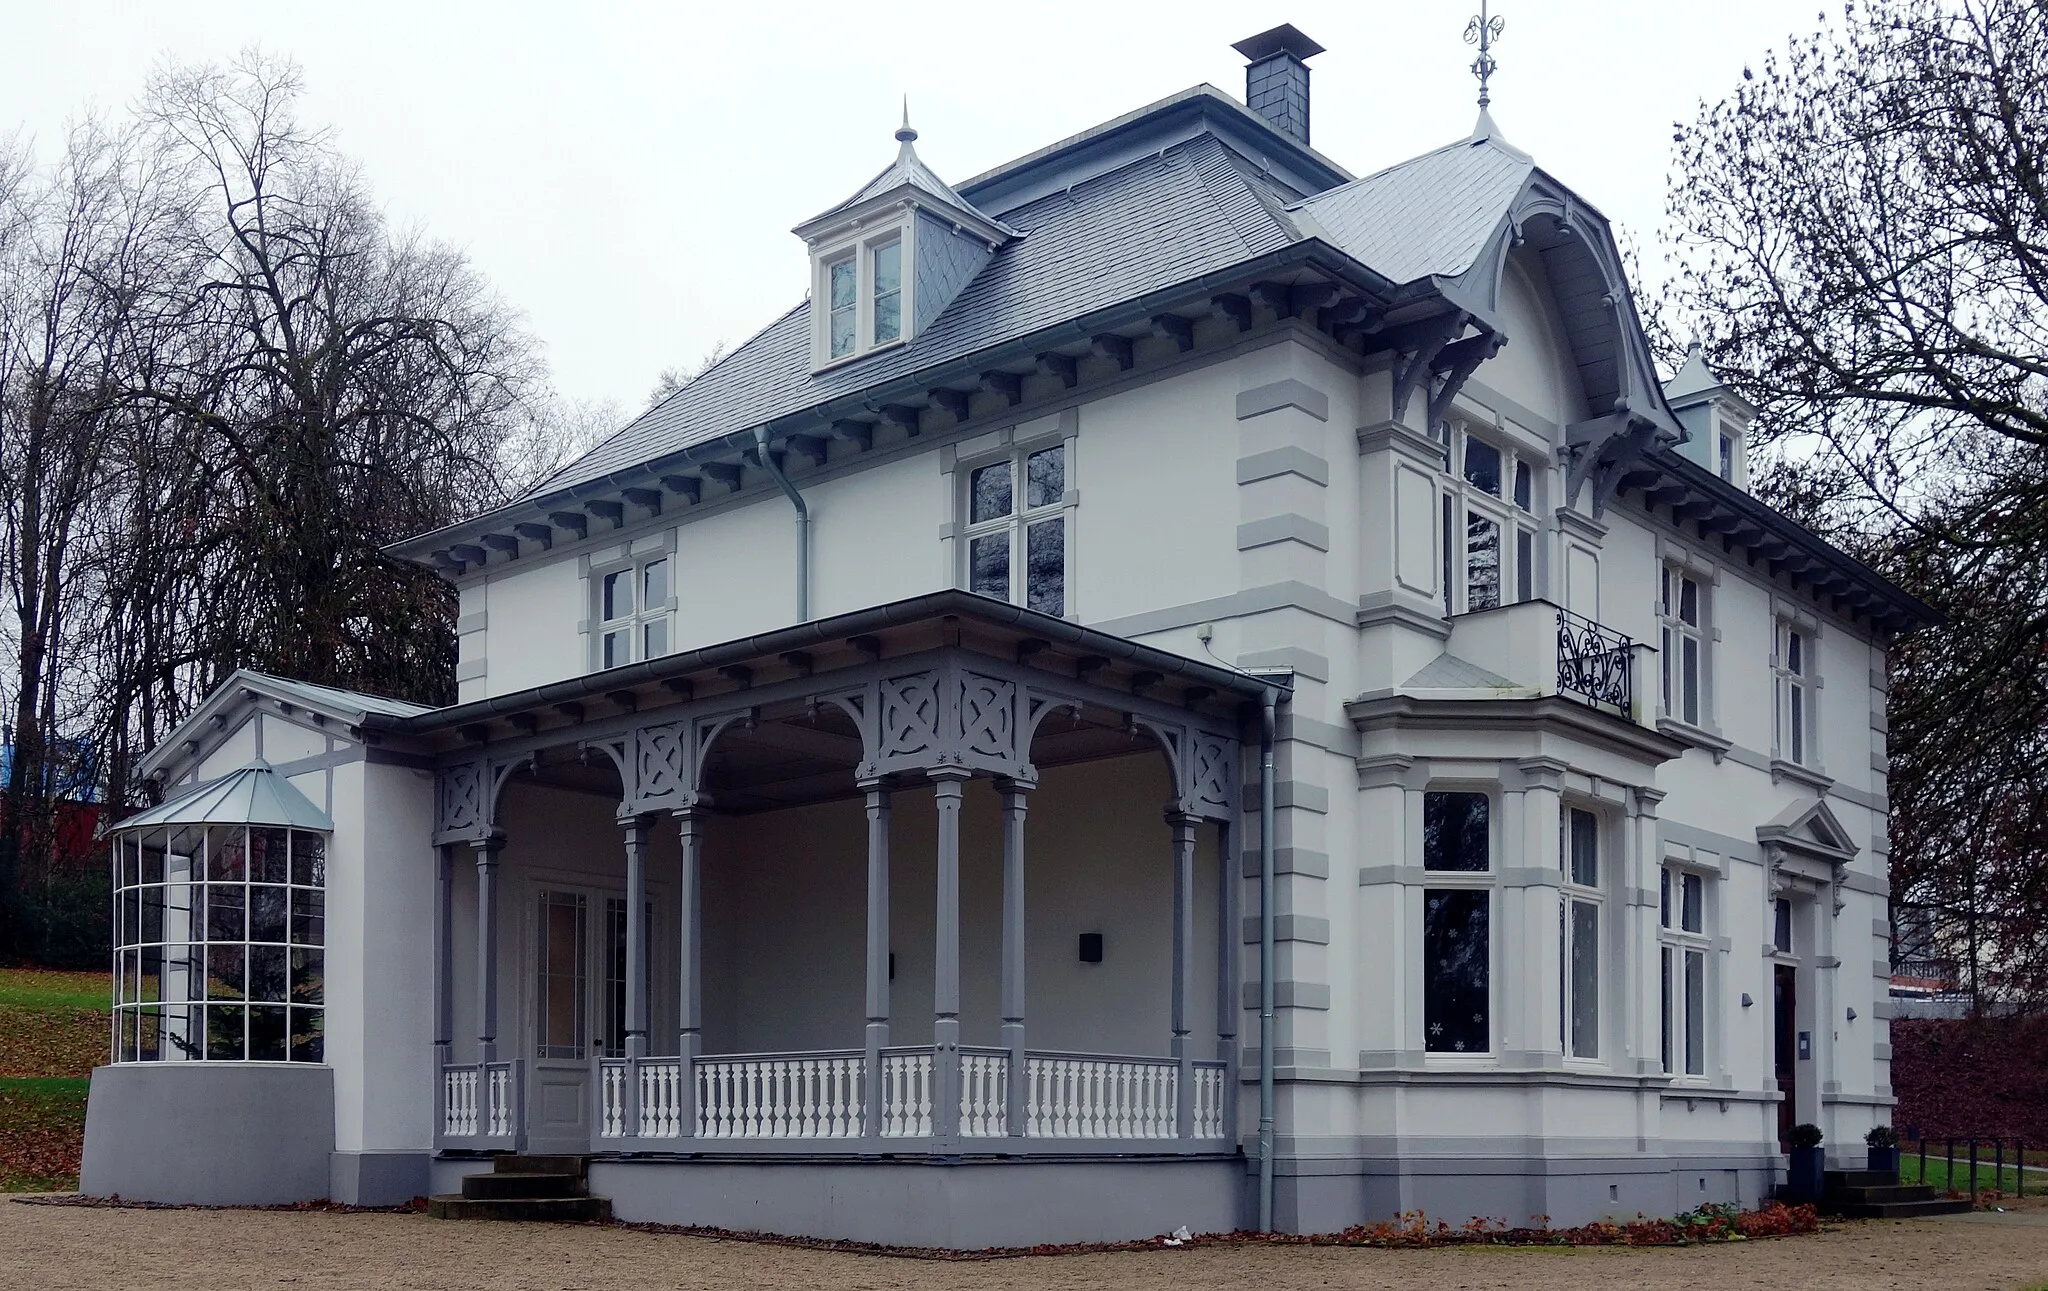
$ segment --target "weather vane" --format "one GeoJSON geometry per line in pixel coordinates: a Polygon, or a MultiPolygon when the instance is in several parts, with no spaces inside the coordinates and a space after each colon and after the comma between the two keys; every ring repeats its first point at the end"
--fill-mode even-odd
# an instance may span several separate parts
{"type": "Polygon", "coordinates": [[[1504,25],[1504,19],[1498,16],[1488,16],[1487,0],[1480,0],[1480,13],[1470,19],[1464,34],[1465,43],[1477,46],[1478,54],[1470,69],[1480,84],[1478,104],[1483,111],[1490,105],[1488,82],[1497,65],[1491,51],[1492,44],[1500,39],[1504,25]]]}

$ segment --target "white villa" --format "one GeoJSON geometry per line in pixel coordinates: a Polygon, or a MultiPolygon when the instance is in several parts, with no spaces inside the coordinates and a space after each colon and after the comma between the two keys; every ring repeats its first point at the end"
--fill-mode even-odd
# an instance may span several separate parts
{"type": "Polygon", "coordinates": [[[394,548],[459,588],[460,703],[439,709],[238,673],[145,763],[164,801],[114,828],[119,970],[112,1061],[92,1078],[83,1189],[165,1201],[387,1203],[458,1190],[496,1154],[566,1157],[620,1218],[969,1248],[1254,1227],[1320,1232],[1397,1213],[1567,1223],[1763,1198],[1783,1168],[1785,1130],[1805,1120],[1852,1148],[1888,1115],[1886,645],[1928,609],[1746,492],[1745,405],[1697,359],[1660,381],[1606,219],[1493,126],[1358,179],[1309,145],[1309,39],[1287,25],[1246,40],[1249,106],[1204,84],[951,186],[920,162],[907,124],[895,160],[843,203],[796,226],[814,270],[810,296],[698,379],[515,503],[394,548]]]}

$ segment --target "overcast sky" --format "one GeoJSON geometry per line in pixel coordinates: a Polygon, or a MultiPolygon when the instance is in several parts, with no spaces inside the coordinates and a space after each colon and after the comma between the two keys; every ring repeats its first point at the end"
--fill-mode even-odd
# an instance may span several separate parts
{"type": "MultiPolygon", "coordinates": [[[[1328,48],[1311,62],[1313,144],[1362,175],[1467,133],[1476,110],[1463,29],[1478,0],[1114,3],[656,4],[351,0],[348,4],[69,0],[61,6],[0,2],[0,134],[24,127],[47,156],[72,116],[129,104],[157,60],[224,60],[251,43],[298,60],[309,84],[305,120],[331,125],[394,219],[464,248],[543,342],[562,392],[638,408],[662,367],[690,365],[717,342],[738,343],[801,298],[808,269],[792,226],[848,196],[892,158],[900,98],[907,93],[923,157],[954,182],[1203,80],[1241,97],[1244,65],[1230,43],[1287,20],[1328,48]]],[[[1746,63],[1818,21],[1813,4],[1773,0],[1504,0],[1493,110],[1505,136],[1637,237],[1653,272],[1672,123],[1731,88],[1746,63]]]]}

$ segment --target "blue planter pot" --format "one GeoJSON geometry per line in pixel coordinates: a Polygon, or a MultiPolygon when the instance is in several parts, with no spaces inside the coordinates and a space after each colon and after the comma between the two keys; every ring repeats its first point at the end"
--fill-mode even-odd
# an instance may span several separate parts
{"type": "Polygon", "coordinates": [[[1898,1146],[1884,1147],[1867,1146],[1867,1170],[1874,1172],[1880,1172],[1895,1178],[1900,1174],[1901,1150],[1898,1146]]]}
{"type": "Polygon", "coordinates": [[[1825,1164],[1825,1150],[1822,1146],[1796,1147],[1790,1148],[1789,1190],[1795,1198],[1804,1201],[1818,1201],[1822,1195],[1825,1164]]]}

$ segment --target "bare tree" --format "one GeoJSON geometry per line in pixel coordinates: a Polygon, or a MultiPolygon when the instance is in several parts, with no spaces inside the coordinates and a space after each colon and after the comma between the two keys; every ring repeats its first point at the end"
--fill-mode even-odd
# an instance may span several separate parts
{"type": "Polygon", "coordinates": [[[1905,640],[1895,652],[1890,741],[1895,894],[1968,909],[1968,961],[2008,965],[2007,989],[2048,995],[2048,901],[2041,859],[2048,851],[2048,580],[2048,223],[2048,5],[2036,0],[1858,0],[1839,21],[1746,72],[1736,91],[1679,129],[1668,213],[1675,273],[1662,320],[1670,333],[1698,335],[1715,367],[1757,406],[1761,446],[1778,452],[1782,500],[1949,615],[1949,624],[1905,640]]]}

